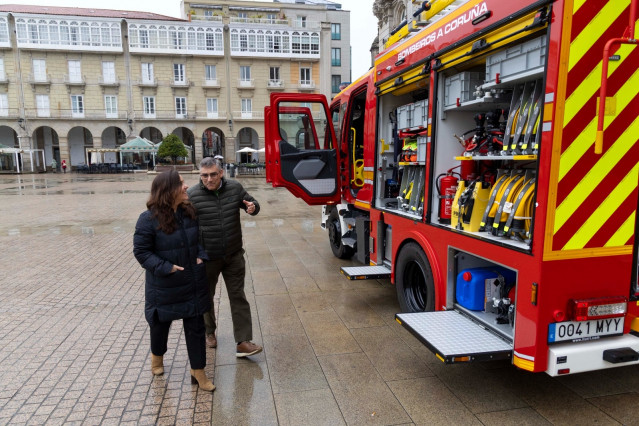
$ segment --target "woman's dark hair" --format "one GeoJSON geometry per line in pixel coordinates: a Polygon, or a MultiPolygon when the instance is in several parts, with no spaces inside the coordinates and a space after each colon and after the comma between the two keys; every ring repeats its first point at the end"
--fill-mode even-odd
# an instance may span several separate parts
{"type": "MultiPolygon", "coordinates": [[[[153,216],[158,218],[159,224],[158,228],[167,234],[173,233],[176,228],[176,224],[173,207],[176,198],[182,190],[182,183],[178,172],[174,170],[170,170],[157,175],[152,184],[150,197],[146,204],[148,209],[152,212],[153,216]]],[[[184,211],[186,216],[195,219],[196,215],[193,207],[189,201],[181,202],[180,206],[184,211]]]]}

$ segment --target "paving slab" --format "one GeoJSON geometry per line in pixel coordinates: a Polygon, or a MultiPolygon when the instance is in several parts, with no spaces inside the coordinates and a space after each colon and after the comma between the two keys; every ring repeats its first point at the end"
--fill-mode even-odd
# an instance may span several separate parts
{"type": "MultiPolygon", "coordinates": [[[[247,264],[246,291],[252,310],[254,341],[264,345],[265,351],[248,359],[236,359],[227,294],[221,279],[214,300],[218,321],[218,349],[208,349],[206,372],[218,387],[214,393],[202,392],[190,382],[188,358],[181,321],[171,327],[163,377],[153,377],[150,372],[149,328],[144,318],[144,272],[131,254],[134,224],[145,206],[153,176],[148,174],[86,175],[68,174],[0,175],[0,425],[55,424],[255,425],[458,424],[638,424],[639,367],[634,366],[558,378],[524,372],[505,362],[446,366],[393,319],[399,308],[390,280],[348,281],[339,271],[340,267],[357,265],[354,261],[335,259],[319,222],[321,206],[310,207],[284,190],[271,188],[262,177],[237,178],[261,203],[262,210],[256,218],[242,214],[247,264]]],[[[184,176],[187,185],[197,184],[197,174],[184,176]]]]}

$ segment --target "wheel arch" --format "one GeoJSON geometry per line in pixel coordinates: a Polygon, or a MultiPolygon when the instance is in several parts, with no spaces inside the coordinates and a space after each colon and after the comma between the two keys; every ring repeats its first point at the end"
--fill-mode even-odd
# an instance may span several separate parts
{"type": "Polygon", "coordinates": [[[396,265],[398,264],[399,256],[403,248],[411,242],[417,244],[421,249],[425,255],[430,265],[433,278],[435,297],[435,310],[443,310],[440,308],[446,305],[446,286],[444,284],[445,277],[442,276],[442,270],[436,256],[435,251],[431,244],[420,233],[414,232],[410,232],[408,236],[402,240],[394,253],[391,274],[391,281],[394,285],[396,282],[396,265]],[[441,288],[445,291],[440,291],[441,288]]]}

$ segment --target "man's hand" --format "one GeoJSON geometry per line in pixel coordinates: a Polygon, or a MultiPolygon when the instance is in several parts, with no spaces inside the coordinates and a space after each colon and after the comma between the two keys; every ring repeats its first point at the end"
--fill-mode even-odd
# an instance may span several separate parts
{"type": "Polygon", "coordinates": [[[184,269],[185,268],[174,264],[172,268],[171,273],[173,273],[177,271],[183,271],[184,269]]]}
{"type": "Polygon", "coordinates": [[[246,205],[247,209],[248,210],[246,210],[248,214],[251,214],[255,212],[255,204],[252,202],[245,200],[243,200],[243,203],[246,205]]]}

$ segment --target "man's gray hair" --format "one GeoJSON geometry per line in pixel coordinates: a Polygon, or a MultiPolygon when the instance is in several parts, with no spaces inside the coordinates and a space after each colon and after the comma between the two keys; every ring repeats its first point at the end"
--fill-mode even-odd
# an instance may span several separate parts
{"type": "Polygon", "coordinates": [[[201,160],[199,165],[200,169],[205,168],[216,167],[220,170],[223,170],[223,163],[218,159],[211,157],[205,157],[201,160]]]}

